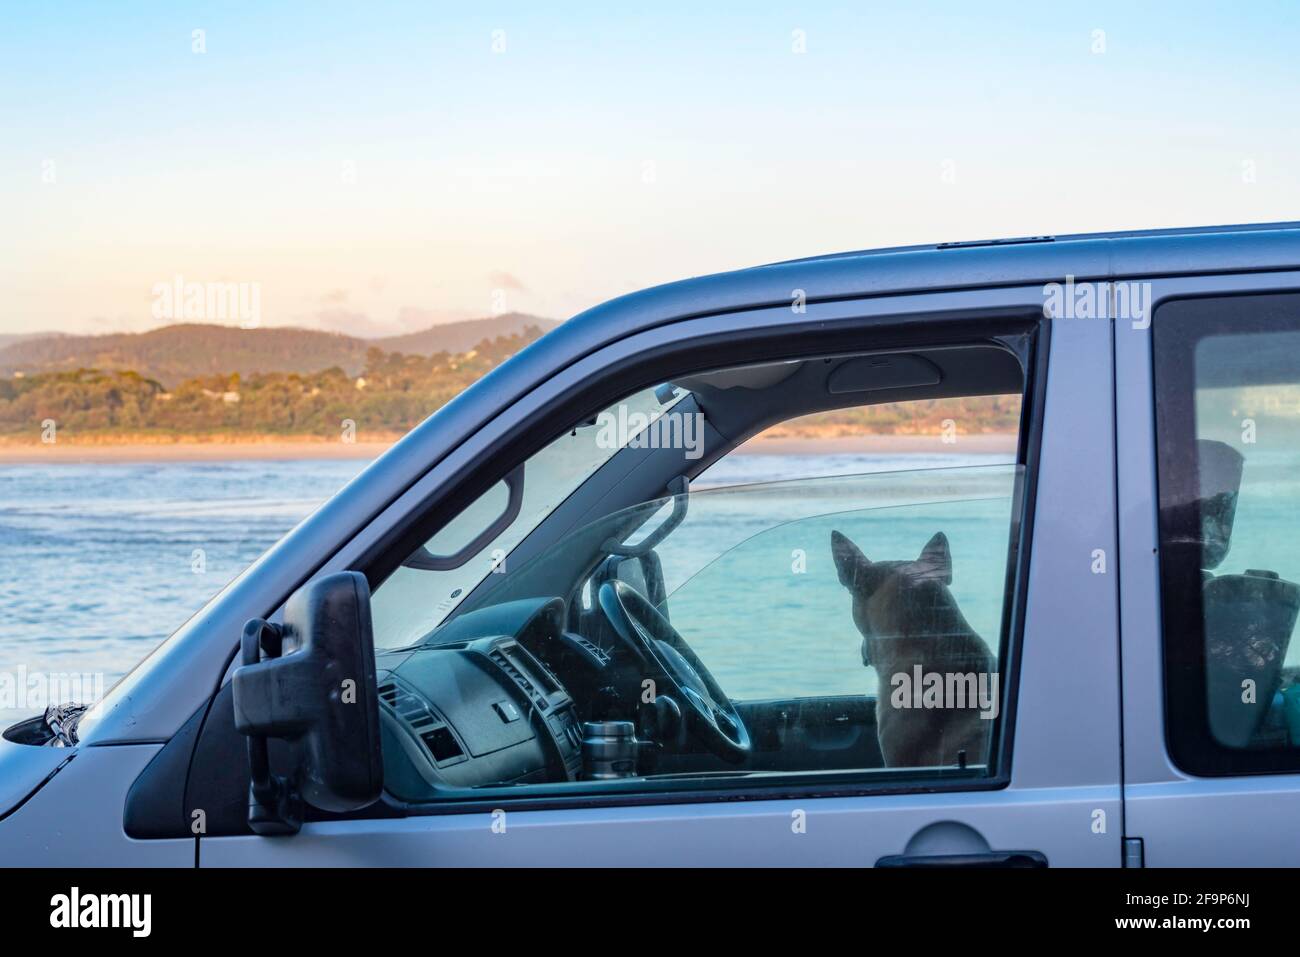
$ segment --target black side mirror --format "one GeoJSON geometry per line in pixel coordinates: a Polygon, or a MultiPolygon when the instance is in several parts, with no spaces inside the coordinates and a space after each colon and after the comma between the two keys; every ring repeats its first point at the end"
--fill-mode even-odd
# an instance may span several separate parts
{"type": "Polygon", "coordinates": [[[382,765],[369,587],[363,574],[344,571],[305,585],[286,603],[283,626],[255,618],[245,625],[241,648],[243,665],[232,675],[235,727],[248,738],[251,777],[249,825],[258,834],[292,834],[300,828],[302,801],[326,811],[343,812],[365,807],[378,799],[382,786],[382,765]],[[282,739],[287,744],[288,770],[283,776],[270,770],[268,738],[282,739]]]}

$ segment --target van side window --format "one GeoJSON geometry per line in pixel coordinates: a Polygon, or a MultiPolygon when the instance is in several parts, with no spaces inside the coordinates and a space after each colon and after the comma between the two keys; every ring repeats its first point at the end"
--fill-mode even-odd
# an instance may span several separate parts
{"type": "Polygon", "coordinates": [[[512,511],[502,491],[467,521],[433,511],[414,520],[424,544],[385,557],[394,570],[373,586],[372,607],[386,787],[393,798],[414,803],[621,793],[763,787],[782,777],[817,786],[979,788],[1007,775],[1010,742],[1002,727],[1013,695],[1014,648],[1023,600],[1026,513],[1025,366],[1001,345],[816,358],[698,372],[637,394],[577,424],[554,422],[560,433],[528,460],[503,462],[500,473],[522,475],[521,516],[489,544],[482,529],[512,511]],[[903,383],[895,393],[869,387],[888,375],[903,383]]]}
{"type": "Polygon", "coordinates": [[[1191,773],[1216,775],[1300,770],[1300,642],[1293,639],[1300,608],[1300,296],[1254,296],[1169,303],[1156,312],[1154,332],[1159,515],[1168,744],[1175,762],[1191,773]]]}

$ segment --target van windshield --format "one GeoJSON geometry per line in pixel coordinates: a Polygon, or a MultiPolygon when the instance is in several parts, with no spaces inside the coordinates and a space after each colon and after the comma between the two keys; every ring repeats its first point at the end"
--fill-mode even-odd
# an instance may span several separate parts
{"type": "Polygon", "coordinates": [[[398,648],[420,639],[447,618],[458,606],[541,522],[621,449],[636,437],[649,422],[691,394],[686,389],[669,387],[640,391],[560,437],[526,460],[516,513],[511,506],[511,492],[505,480],[499,481],[433,535],[416,554],[432,558],[455,556],[456,567],[429,567],[448,562],[408,560],[376,589],[371,599],[376,648],[398,648]],[[479,538],[512,511],[514,516],[485,540],[479,538]],[[631,428],[609,428],[610,418],[631,428]]]}

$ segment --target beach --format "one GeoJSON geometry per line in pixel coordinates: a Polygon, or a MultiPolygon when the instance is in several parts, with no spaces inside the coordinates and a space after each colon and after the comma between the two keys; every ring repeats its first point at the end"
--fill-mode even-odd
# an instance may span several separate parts
{"type": "MultiPolygon", "coordinates": [[[[370,460],[383,453],[399,436],[385,436],[348,442],[307,437],[245,437],[233,436],[198,439],[162,440],[140,440],[128,438],[120,441],[97,437],[92,442],[61,438],[49,444],[24,440],[0,439],[0,465],[234,461],[290,461],[302,459],[346,460],[370,460]]],[[[1017,438],[1013,433],[984,433],[955,436],[955,441],[946,444],[939,434],[925,435],[874,434],[810,436],[758,436],[742,444],[731,454],[811,455],[976,453],[1014,452],[1017,438]]]]}
{"type": "Polygon", "coordinates": [[[287,461],[313,459],[328,460],[369,460],[378,456],[393,444],[395,437],[347,442],[339,440],[273,438],[236,438],[200,441],[105,441],[83,442],[61,439],[52,443],[0,441],[0,465],[40,464],[44,465],[61,464],[235,461],[287,461]]]}
{"type": "Polygon", "coordinates": [[[906,455],[951,454],[986,454],[1016,451],[1017,437],[1015,433],[981,433],[970,435],[957,434],[951,442],[945,442],[940,434],[877,434],[806,436],[757,436],[741,445],[730,454],[815,455],[849,455],[872,454],[906,455]]]}

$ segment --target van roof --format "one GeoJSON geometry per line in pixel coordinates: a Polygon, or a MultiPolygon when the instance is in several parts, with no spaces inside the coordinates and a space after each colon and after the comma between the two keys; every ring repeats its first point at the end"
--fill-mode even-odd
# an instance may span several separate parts
{"type": "Polygon", "coordinates": [[[1159,237],[1175,237],[1285,230],[1300,230],[1300,221],[1283,221],[1272,223],[1238,224],[1211,226],[1183,227],[1014,237],[874,248],[805,257],[768,264],[777,265],[893,253],[985,247],[1006,247],[1099,240],[1114,240],[1159,237]]]}
{"type": "Polygon", "coordinates": [[[1060,235],[906,246],[822,255],[689,278],[623,295],[579,314],[543,338],[555,342],[569,337],[607,339],[644,331],[675,320],[739,310],[786,306],[801,294],[806,302],[1061,282],[1069,276],[1080,282],[1185,275],[1300,270],[1300,222],[1288,222],[1060,235]]]}

